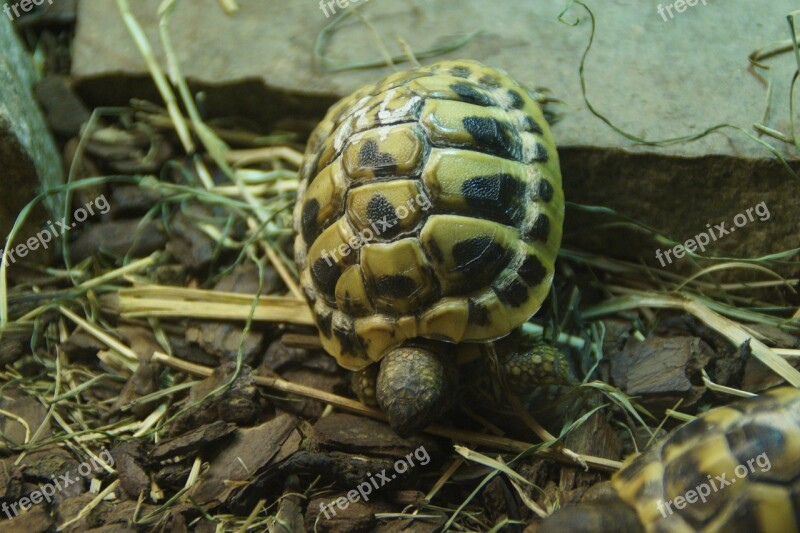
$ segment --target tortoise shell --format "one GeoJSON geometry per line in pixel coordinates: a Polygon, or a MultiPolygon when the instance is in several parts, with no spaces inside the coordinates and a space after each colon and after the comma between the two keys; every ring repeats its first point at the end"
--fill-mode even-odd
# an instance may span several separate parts
{"type": "Polygon", "coordinates": [[[552,135],[535,98],[506,74],[473,61],[446,61],[392,75],[377,83],[362,88],[335,104],[311,135],[301,173],[294,219],[296,233],[295,256],[302,286],[312,308],[324,348],[346,368],[359,371],[409,339],[422,338],[453,342],[484,342],[505,336],[536,313],[549,291],[562,232],[564,204],[558,158],[552,135]]]}
{"type": "Polygon", "coordinates": [[[800,531],[800,390],[789,387],[773,390],[755,398],[746,399],[710,411],[684,426],[628,464],[612,478],[612,484],[619,497],[635,509],[646,532],[725,532],[729,531],[774,532],[800,531]]]}

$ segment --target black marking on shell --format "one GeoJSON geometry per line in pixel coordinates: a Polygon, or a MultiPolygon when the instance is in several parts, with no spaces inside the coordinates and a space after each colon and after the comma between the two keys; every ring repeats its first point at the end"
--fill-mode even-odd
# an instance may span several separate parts
{"type": "Polygon", "coordinates": [[[511,125],[492,117],[468,116],[463,119],[464,128],[473,137],[476,142],[474,149],[497,156],[521,162],[521,149],[518,135],[511,125]]]}
{"type": "Polygon", "coordinates": [[[520,199],[524,197],[525,184],[506,172],[489,176],[477,176],[464,181],[461,186],[461,193],[470,207],[478,210],[492,220],[503,224],[517,226],[525,216],[525,210],[520,205],[520,199]]]}
{"type": "Polygon", "coordinates": [[[523,239],[529,242],[534,242],[538,241],[542,242],[546,242],[550,233],[550,219],[545,213],[539,213],[529,229],[523,236],[523,239]]]}
{"type": "Polygon", "coordinates": [[[359,299],[354,299],[349,290],[345,289],[343,294],[341,296],[340,310],[351,316],[363,316],[370,313],[370,309],[359,299]]]}
{"type": "Polygon", "coordinates": [[[409,114],[413,119],[418,120],[420,119],[425,102],[425,98],[417,98],[414,102],[409,110],[409,114]]]}
{"type": "Polygon", "coordinates": [[[376,289],[379,294],[396,298],[408,298],[416,291],[416,282],[411,277],[400,274],[394,275],[388,275],[380,276],[376,281],[376,289]]]}
{"type": "Polygon", "coordinates": [[[520,109],[524,107],[524,101],[520,93],[514,90],[508,90],[507,93],[511,100],[510,108],[514,109],[520,109]]]}
{"type": "Polygon", "coordinates": [[[324,313],[316,313],[316,319],[318,328],[323,335],[327,338],[331,338],[332,332],[332,313],[322,314],[324,313]]]}
{"type": "Polygon", "coordinates": [[[453,257],[456,268],[472,285],[479,286],[478,280],[492,280],[503,267],[507,258],[507,249],[496,242],[489,236],[480,236],[463,240],[454,244],[452,248],[453,257]]]}
{"type": "Polygon", "coordinates": [[[551,201],[554,195],[554,189],[551,183],[547,179],[543,178],[538,181],[536,188],[535,199],[541,199],[542,201],[549,202],[551,201]]]}
{"type": "MultiPolygon", "coordinates": [[[[731,408],[735,408],[741,412],[746,413],[769,413],[776,409],[780,408],[781,404],[776,398],[771,398],[759,397],[759,402],[746,403],[732,404],[727,407],[731,408]]],[[[794,413],[800,414],[800,398],[795,404],[794,413]]]]}
{"type": "Polygon", "coordinates": [[[459,96],[461,101],[480,106],[487,107],[496,106],[497,102],[490,96],[478,90],[471,84],[461,82],[463,83],[455,83],[450,85],[450,89],[454,91],[459,96]]]}
{"type": "Polygon", "coordinates": [[[538,257],[532,254],[528,254],[520,266],[517,272],[519,276],[528,286],[533,287],[538,285],[543,282],[547,274],[547,270],[538,257]]]}
{"type": "Polygon", "coordinates": [[[664,481],[660,478],[648,478],[645,482],[641,483],[637,489],[633,498],[634,501],[645,501],[649,494],[659,494],[661,491],[660,486],[664,481]]]}
{"type": "Polygon", "coordinates": [[[399,221],[395,208],[382,194],[377,194],[369,200],[367,207],[366,214],[370,223],[381,232],[380,235],[386,239],[390,239],[398,234],[400,230],[399,221]]]}
{"type": "Polygon", "coordinates": [[[698,418],[677,429],[669,439],[668,444],[671,445],[680,446],[687,442],[697,438],[709,432],[711,428],[709,426],[702,418],[698,418]]]}
{"type": "Polygon", "coordinates": [[[359,152],[359,165],[363,168],[372,168],[375,175],[388,175],[396,173],[397,167],[396,162],[391,154],[380,152],[378,144],[374,140],[369,140],[364,142],[359,152]]]}
{"type": "MultiPolygon", "coordinates": [[[[650,461],[646,460],[650,457],[644,455],[638,460],[634,461],[616,473],[615,476],[616,476],[627,484],[641,477],[643,471],[648,465],[650,461]]],[[[657,448],[658,444],[655,445],[657,448]]]]}
{"type": "MultiPolygon", "coordinates": [[[[683,494],[703,484],[709,484],[708,472],[704,472],[697,460],[698,451],[689,451],[681,454],[664,466],[664,475],[655,479],[648,479],[648,483],[656,482],[657,488],[649,494],[660,494],[667,486],[669,491],[667,494],[683,494]]],[[[677,510],[681,517],[685,520],[697,531],[699,525],[717,512],[721,508],[719,496],[723,494],[716,494],[716,489],[711,495],[709,505],[688,505],[682,510],[677,510]]],[[[644,467],[652,465],[652,461],[642,461],[644,467]]],[[[665,443],[664,448],[668,447],[670,443],[665,443]]],[[[722,529],[718,531],[730,531],[727,529],[722,529]]],[[[729,476],[726,481],[732,481],[729,476]]],[[[759,531],[756,527],[753,531],[759,531]]],[[[725,488],[717,486],[718,489],[725,488]]]]}
{"type": "Polygon", "coordinates": [[[319,214],[320,206],[319,202],[313,198],[304,203],[301,216],[302,232],[303,238],[306,244],[310,246],[319,235],[321,229],[317,223],[317,218],[319,214]]]}
{"type": "Polygon", "coordinates": [[[501,86],[500,82],[493,76],[488,74],[484,74],[478,81],[479,84],[487,88],[491,89],[495,89],[501,86]]]}
{"type": "Polygon", "coordinates": [[[549,156],[546,149],[542,143],[537,142],[534,149],[534,153],[528,163],[532,163],[536,162],[543,163],[547,162],[549,160],[549,156]]]}
{"type": "Polygon", "coordinates": [[[342,105],[337,111],[335,115],[331,118],[331,122],[334,128],[338,127],[342,122],[345,116],[350,114],[353,110],[352,104],[350,105],[342,105]]]}
{"type": "Polygon", "coordinates": [[[454,67],[450,70],[450,74],[455,77],[464,78],[469,78],[472,73],[471,69],[467,67],[463,66],[454,67]]]}
{"type": "Polygon", "coordinates": [[[543,135],[543,130],[541,126],[530,116],[525,116],[525,122],[523,126],[524,131],[536,134],[537,135],[543,135]]]}
{"type": "Polygon", "coordinates": [[[442,264],[444,261],[444,254],[441,248],[435,239],[430,239],[427,243],[430,253],[432,257],[437,263],[442,264]]]}
{"type": "Polygon", "coordinates": [[[343,323],[338,323],[333,326],[333,334],[337,339],[341,345],[341,350],[342,354],[355,355],[358,353],[356,349],[358,341],[353,322],[348,320],[343,323]]]}
{"type": "Polygon", "coordinates": [[[523,282],[518,279],[514,278],[501,287],[493,286],[493,289],[501,302],[512,307],[518,307],[525,303],[529,297],[527,288],[523,282]]]}
{"type": "Polygon", "coordinates": [[[471,297],[468,301],[468,324],[479,326],[488,326],[491,322],[489,310],[486,306],[475,301],[471,297]]]}
{"type": "MultiPolygon", "coordinates": [[[[310,167],[308,176],[307,187],[309,187],[313,181],[318,175],[320,170],[319,165],[324,151],[320,149],[321,141],[320,139],[320,143],[315,147],[316,151],[313,162],[310,167]]],[[[314,139],[310,139],[309,143],[310,142],[314,139]]]]}
{"type": "Polygon", "coordinates": [[[335,299],[335,287],[342,273],[342,269],[339,264],[329,258],[323,257],[316,260],[312,265],[310,270],[311,276],[315,284],[324,295],[330,300],[335,299]]]}
{"type": "MultiPolygon", "coordinates": [[[[694,455],[689,451],[681,454],[664,466],[664,476],[665,484],[679,491],[677,494],[682,494],[704,483],[708,483],[708,473],[703,471],[694,455]]],[[[688,513],[682,513],[685,518],[688,513]]],[[[668,442],[665,447],[669,445],[668,442]]]]}
{"type": "Polygon", "coordinates": [[[777,458],[784,455],[786,443],[784,436],[778,429],[767,424],[761,424],[754,422],[727,432],[726,436],[730,448],[740,464],[744,464],[747,460],[764,453],[769,457],[777,458]]]}
{"type": "MultiPolygon", "coordinates": [[[[714,524],[718,531],[731,531],[750,532],[765,531],[764,524],[759,522],[760,510],[762,510],[757,502],[747,498],[738,498],[736,505],[736,510],[725,515],[724,520],[714,524]]],[[[678,511],[685,519],[687,510],[693,506],[687,506],[684,511],[678,511]]],[[[689,525],[694,527],[696,531],[700,525],[689,520],[689,525]]],[[[799,514],[795,506],[795,518],[799,514]]],[[[764,516],[766,522],[769,519],[764,516]]]]}

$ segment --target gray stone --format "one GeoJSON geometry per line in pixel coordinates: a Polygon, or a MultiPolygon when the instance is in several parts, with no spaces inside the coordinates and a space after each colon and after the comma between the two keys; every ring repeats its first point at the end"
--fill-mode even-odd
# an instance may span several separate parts
{"type": "MultiPolygon", "coordinates": [[[[38,193],[61,184],[64,180],[60,157],[41,112],[34,99],[32,89],[36,76],[31,59],[16,36],[8,17],[0,16],[0,50],[4,51],[0,57],[0,168],[2,172],[0,179],[0,232],[0,248],[5,247],[5,240],[20,212],[38,193]]],[[[63,209],[58,197],[52,195],[37,209],[33,211],[13,244],[18,246],[36,234],[48,218],[52,218],[63,209]]],[[[41,260],[48,256],[40,247],[38,252],[31,253],[27,258],[41,260]]]]}
{"type": "MultiPolygon", "coordinates": [[[[635,145],[592,114],[582,99],[578,67],[591,30],[586,12],[576,5],[565,17],[570,21],[581,18],[577,27],[558,22],[558,14],[568,2],[562,0],[485,2],[480,0],[445,0],[409,2],[373,0],[360,3],[375,32],[351,16],[330,39],[327,55],[340,61],[359,62],[380,60],[375,34],[392,54],[402,54],[397,38],[402,38],[418,52],[454,37],[481,30],[465,47],[440,57],[470,57],[507,70],[523,84],[548,87],[562,102],[563,119],[553,128],[562,158],[567,199],[577,203],[607,206],[638,220],[681,242],[714,225],[764,201],[772,214],[769,221],[751,223],[710,246],[708,251],[746,257],[759,256],[800,246],[797,227],[800,181],[790,177],[764,147],[733,129],[723,129],[694,142],[661,147],[635,145]]],[[[796,5],[790,0],[773,0],[757,5],[747,0],[700,2],[665,21],[656,10],[657,2],[623,1],[593,3],[598,29],[585,72],[590,101],[620,128],[651,140],[698,133],[721,122],[748,129],[762,118],[766,88],[748,69],[748,54],[789,36],[785,17],[796,5]]],[[[211,114],[238,114],[268,122],[285,117],[317,118],[332,101],[393,71],[389,68],[326,72],[314,68],[313,49],[318,34],[328,22],[315,0],[280,1],[239,0],[240,11],[231,17],[223,14],[216,0],[181,2],[170,23],[170,33],[185,75],[208,94],[204,106],[211,114]]],[[[73,68],[83,94],[96,104],[123,104],[134,94],[154,97],[143,62],[112,0],[81,2],[73,68]]],[[[655,241],[631,230],[589,231],[610,218],[567,210],[566,245],[628,258],[643,257],[655,264],[655,241]]],[[[787,53],[763,61],[772,67],[774,95],[770,126],[788,132],[788,83],[795,67],[793,54],[787,53]]],[[[160,0],[139,0],[133,7],[163,63],[156,13],[160,0]]],[[[768,139],[794,161],[799,154],[787,145],[768,139]]],[[[692,266],[685,257],[671,266],[692,266]]]]}
{"type": "Polygon", "coordinates": [[[82,127],[91,119],[91,113],[71,89],[67,79],[61,76],[50,75],[38,82],[34,87],[34,93],[45,114],[50,130],[56,135],[66,138],[78,136],[82,127]]]}

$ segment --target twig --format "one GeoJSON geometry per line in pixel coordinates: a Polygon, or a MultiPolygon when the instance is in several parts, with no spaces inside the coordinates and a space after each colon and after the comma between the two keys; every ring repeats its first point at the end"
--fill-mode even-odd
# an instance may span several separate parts
{"type": "Polygon", "coordinates": [[[230,164],[241,165],[273,159],[282,159],[299,168],[303,162],[303,154],[300,152],[289,147],[268,147],[264,148],[260,148],[231,150],[225,154],[225,158],[230,164]]]}
{"type": "Polygon", "coordinates": [[[135,352],[122,343],[118,341],[95,326],[77,315],[67,308],[62,306],[58,308],[61,313],[82,328],[88,333],[105,344],[120,355],[124,359],[131,363],[138,363],[138,358],[135,352]]]}
{"type": "MultiPolygon", "coordinates": [[[[165,317],[170,316],[185,317],[248,320],[255,295],[196,289],[150,285],[118,291],[118,312],[125,317],[165,317]]],[[[260,296],[252,320],[277,321],[302,325],[314,325],[313,318],[306,302],[293,297],[260,296]]]]}

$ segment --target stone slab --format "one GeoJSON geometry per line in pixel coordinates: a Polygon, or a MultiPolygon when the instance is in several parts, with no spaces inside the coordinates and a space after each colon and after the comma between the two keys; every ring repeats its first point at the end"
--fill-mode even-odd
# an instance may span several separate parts
{"type": "MultiPolygon", "coordinates": [[[[796,5],[790,0],[771,0],[756,7],[748,0],[732,0],[695,5],[666,23],[651,2],[623,0],[593,4],[598,26],[595,41],[587,63],[586,76],[594,103],[625,130],[654,139],[694,133],[719,123],[731,123],[746,128],[762,117],[765,89],[748,70],[747,56],[754,50],[789,36],[784,16],[796,5]]],[[[471,57],[505,69],[523,83],[548,87],[566,103],[564,120],[556,128],[561,145],[619,147],[629,144],[590,113],[583,103],[577,74],[580,58],[589,36],[588,16],[577,6],[565,15],[568,20],[582,19],[575,27],[557,21],[564,0],[487,2],[479,0],[420,0],[412,3],[370,0],[363,10],[391,53],[401,53],[396,38],[412,43],[415,50],[427,49],[450,36],[481,31],[468,45],[444,57],[471,57]]],[[[315,72],[312,53],[316,37],[328,22],[315,0],[239,0],[240,11],[232,17],[224,16],[216,0],[198,0],[180,3],[172,19],[170,32],[186,77],[211,84],[256,79],[275,90],[308,97],[339,97],[392,71],[388,68],[332,73],[315,72]]],[[[81,2],[73,74],[81,80],[146,73],[145,65],[122,22],[114,0],[81,2]]],[[[381,59],[371,31],[352,16],[331,39],[329,54],[339,60],[358,62],[381,59]]],[[[720,133],[697,142],[658,150],[677,155],[737,154],[765,156],[764,150],[739,136],[720,133]]],[[[771,60],[776,78],[776,118],[787,115],[785,93],[794,59],[788,54],[771,60]]],[[[140,0],[131,7],[163,59],[158,41],[157,8],[161,0],[140,0]]],[[[782,117],[774,125],[787,129],[782,117]]]]}
{"type": "MultiPolygon", "coordinates": [[[[380,59],[376,34],[391,54],[401,54],[400,38],[419,52],[459,35],[481,32],[465,46],[440,58],[470,57],[505,69],[526,85],[548,87],[563,103],[563,118],[554,128],[563,164],[567,198],[576,202],[607,206],[640,220],[681,242],[713,223],[728,219],[764,200],[774,215],[758,232],[749,228],[718,244],[714,251],[743,256],[761,255],[800,246],[797,228],[800,182],[789,177],[766,149],[735,130],[722,130],[694,142],[661,147],[635,145],[593,115],[582,100],[578,67],[591,30],[587,13],[575,5],[565,19],[580,22],[573,26],[557,21],[565,0],[487,2],[478,0],[418,0],[407,2],[370,0],[360,2],[371,27],[350,16],[331,37],[327,53],[338,60],[360,62],[380,59]]],[[[620,128],[651,140],[698,133],[716,124],[727,123],[748,129],[763,116],[766,88],[748,69],[748,54],[789,36],[785,17],[796,5],[790,0],[753,3],[748,0],[701,0],[672,17],[658,15],[656,2],[618,0],[614,2],[590,2],[598,27],[585,72],[590,100],[620,128]]],[[[316,0],[239,0],[240,11],[231,17],[223,14],[216,0],[195,0],[179,4],[170,24],[172,40],[186,76],[208,92],[204,107],[212,114],[238,114],[268,122],[286,116],[317,119],[333,100],[392,71],[385,68],[326,73],[315,67],[313,49],[319,32],[334,19],[325,17],[316,0]]],[[[80,3],[73,71],[83,95],[96,104],[123,104],[134,93],[152,95],[143,61],[120,19],[114,0],[98,0],[80,3]]],[[[567,210],[567,243],[626,257],[654,256],[653,245],[630,233],[613,238],[585,231],[599,219],[567,210]]],[[[788,84],[795,65],[792,53],[767,59],[774,77],[770,126],[788,131],[788,84]]],[[[160,0],[138,0],[132,7],[163,61],[156,14],[160,0]]],[[[795,161],[800,157],[795,149],[775,141],[781,152],[795,161]]]]}

